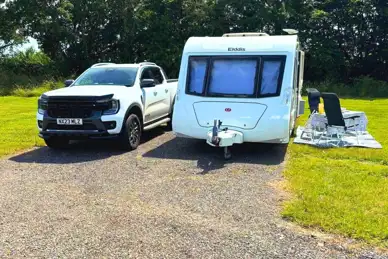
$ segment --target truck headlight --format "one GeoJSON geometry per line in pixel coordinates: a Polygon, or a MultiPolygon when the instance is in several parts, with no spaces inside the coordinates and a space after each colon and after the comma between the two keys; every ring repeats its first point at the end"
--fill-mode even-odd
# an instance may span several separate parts
{"type": "Polygon", "coordinates": [[[44,113],[47,109],[48,105],[47,100],[46,100],[39,98],[38,101],[38,113],[43,115],[44,113]]]}
{"type": "Polygon", "coordinates": [[[111,115],[115,114],[119,111],[120,105],[119,100],[113,99],[108,102],[108,109],[107,109],[103,111],[103,115],[111,115]]]}

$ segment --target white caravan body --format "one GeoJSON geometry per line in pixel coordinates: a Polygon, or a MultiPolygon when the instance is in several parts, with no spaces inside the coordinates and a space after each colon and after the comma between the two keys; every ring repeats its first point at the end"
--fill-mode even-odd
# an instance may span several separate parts
{"type": "Polygon", "coordinates": [[[216,119],[222,122],[218,136],[222,136],[221,143],[212,146],[229,146],[243,142],[288,143],[295,124],[295,120],[304,111],[304,102],[301,97],[301,91],[303,83],[304,53],[300,48],[297,35],[283,35],[271,36],[264,34],[230,34],[220,37],[190,37],[186,43],[182,54],[177,94],[175,100],[172,125],[174,134],[179,137],[203,139],[212,145],[211,139],[216,119]]]}

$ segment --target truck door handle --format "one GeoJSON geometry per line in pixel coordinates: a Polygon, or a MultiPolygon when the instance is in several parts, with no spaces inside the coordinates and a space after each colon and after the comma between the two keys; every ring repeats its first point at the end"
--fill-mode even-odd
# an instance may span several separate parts
{"type": "Polygon", "coordinates": [[[168,89],[165,89],[165,92],[168,93],[168,89]]]}
{"type": "Polygon", "coordinates": [[[157,94],[157,92],[154,92],[154,96],[158,95],[157,94]]]}

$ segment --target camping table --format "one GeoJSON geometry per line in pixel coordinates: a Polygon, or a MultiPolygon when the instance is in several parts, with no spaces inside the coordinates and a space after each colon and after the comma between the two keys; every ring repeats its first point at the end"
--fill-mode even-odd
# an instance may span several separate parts
{"type": "MultiPolygon", "coordinates": [[[[353,127],[348,129],[350,131],[366,131],[368,121],[366,116],[364,112],[358,111],[352,111],[344,109],[342,109],[342,113],[345,120],[346,127],[347,126],[358,125],[357,127],[353,127]],[[361,117],[354,119],[356,120],[347,120],[346,118],[352,117],[353,116],[359,116],[361,117]]],[[[327,118],[326,118],[325,114],[313,113],[309,119],[310,120],[311,126],[313,129],[322,130],[324,129],[327,122],[327,118]]]]}

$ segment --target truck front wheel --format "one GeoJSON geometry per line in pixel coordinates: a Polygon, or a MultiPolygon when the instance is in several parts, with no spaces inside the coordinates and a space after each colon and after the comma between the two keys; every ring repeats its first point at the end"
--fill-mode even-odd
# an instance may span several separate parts
{"type": "Polygon", "coordinates": [[[120,141],[121,146],[126,150],[133,150],[137,148],[139,146],[142,133],[142,127],[139,119],[137,115],[133,114],[130,114],[124,124],[121,136],[120,141]]]}
{"type": "Polygon", "coordinates": [[[69,143],[69,140],[65,138],[57,137],[51,137],[49,138],[44,140],[47,146],[50,148],[56,149],[60,149],[68,147],[69,143]]]}

